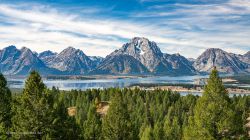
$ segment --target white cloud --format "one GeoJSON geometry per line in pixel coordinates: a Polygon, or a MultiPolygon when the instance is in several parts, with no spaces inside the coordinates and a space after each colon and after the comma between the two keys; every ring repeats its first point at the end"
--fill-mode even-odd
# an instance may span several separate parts
{"type": "MultiPolygon", "coordinates": [[[[204,11],[201,7],[189,5],[193,8],[180,9],[171,13],[165,12],[169,15],[172,15],[184,13],[188,13],[186,17],[169,19],[164,18],[157,21],[147,20],[139,21],[135,21],[131,19],[125,19],[121,20],[97,18],[89,18],[80,15],[65,13],[57,10],[51,7],[39,5],[26,7],[18,5],[14,6],[12,5],[0,4],[0,22],[6,23],[10,23],[11,25],[0,24],[0,44],[1,48],[5,47],[12,44],[18,47],[25,46],[39,52],[46,50],[51,50],[59,52],[69,46],[72,46],[83,50],[88,55],[96,55],[105,56],[121,46],[128,40],[136,36],[143,36],[155,41],[164,52],[171,53],[176,53],[178,52],[187,57],[196,57],[206,48],[216,47],[234,51],[236,53],[241,53],[250,48],[245,48],[250,42],[248,36],[250,32],[250,28],[235,24],[214,24],[218,17],[212,15],[218,13],[228,14],[240,12],[240,14],[245,14],[249,9],[249,3],[246,3],[242,0],[240,1],[238,6],[245,7],[244,11],[233,8],[229,8],[237,1],[231,1],[225,6],[213,7],[209,6],[204,11]],[[203,31],[195,31],[193,28],[195,24],[203,31]],[[237,46],[242,46],[241,48],[237,48],[237,46]],[[176,28],[179,24],[180,28],[176,28]]],[[[147,16],[156,16],[158,17],[164,15],[164,12],[156,13],[152,12],[147,16]]],[[[87,14],[95,13],[96,10],[91,11],[87,10],[87,14]]],[[[146,15],[146,12],[142,12],[137,15],[146,15]]],[[[238,18],[236,14],[234,18],[238,18]]],[[[135,18],[139,19],[140,17],[135,18]]]]}
{"type": "Polygon", "coordinates": [[[147,11],[141,12],[132,13],[131,16],[135,18],[144,18],[157,20],[158,26],[160,26],[166,30],[172,30],[173,32],[172,37],[177,39],[184,44],[168,44],[169,46],[162,49],[171,52],[177,51],[189,57],[197,57],[198,53],[199,52],[212,47],[220,48],[237,53],[244,53],[250,49],[250,42],[249,38],[250,30],[250,22],[248,18],[250,17],[250,1],[244,0],[232,0],[227,2],[218,4],[202,4],[197,5],[191,4],[176,4],[156,5],[149,7],[147,11]]]}

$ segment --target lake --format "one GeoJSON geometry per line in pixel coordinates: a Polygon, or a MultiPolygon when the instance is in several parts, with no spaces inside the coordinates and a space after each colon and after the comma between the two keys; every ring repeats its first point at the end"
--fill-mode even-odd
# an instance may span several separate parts
{"type": "MultiPolygon", "coordinates": [[[[52,88],[53,86],[57,87],[61,90],[70,90],[75,89],[79,90],[79,89],[83,90],[90,89],[100,89],[113,87],[117,87],[121,88],[128,87],[134,84],[160,84],[164,83],[175,84],[193,84],[195,79],[204,78],[208,78],[208,75],[197,75],[193,76],[180,76],[176,77],[166,76],[160,76],[146,77],[142,78],[142,77],[133,78],[113,79],[102,79],[82,80],[49,80],[43,79],[44,82],[48,88],[52,88]]],[[[22,88],[24,87],[25,79],[21,78],[8,78],[7,76],[8,86],[11,88],[22,88]]],[[[190,92],[180,92],[180,94],[184,96],[188,94],[190,94],[190,92]]],[[[201,93],[192,92],[193,95],[201,95],[201,93]]],[[[239,94],[235,93],[230,93],[230,96],[236,95],[240,95],[239,94]]],[[[243,87],[242,85],[235,85],[233,86],[243,87]]],[[[244,85],[244,87],[249,87],[250,87],[250,85],[244,85]]]]}
{"type": "MultiPolygon", "coordinates": [[[[197,75],[193,76],[180,76],[176,77],[166,76],[158,76],[148,77],[140,78],[142,77],[134,78],[114,79],[104,79],[84,80],[47,80],[45,79],[43,80],[46,85],[46,86],[50,88],[54,86],[57,87],[62,90],[80,89],[82,90],[98,88],[102,89],[104,88],[117,87],[124,88],[122,87],[127,87],[134,84],[145,84],[143,83],[150,84],[168,83],[177,84],[181,83],[184,84],[192,84],[194,81],[194,79],[205,78],[209,77],[208,76],[208,75],[197,75]]],[[[7,78],[8,83],[10,88],[22,88],[24,87],[25,79],[19,78],[7,78]]]]}

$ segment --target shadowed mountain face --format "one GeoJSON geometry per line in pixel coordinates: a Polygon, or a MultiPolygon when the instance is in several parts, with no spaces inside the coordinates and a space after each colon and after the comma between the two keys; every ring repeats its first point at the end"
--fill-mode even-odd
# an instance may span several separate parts
{"type": "Polygon", "coordinates": [[[210,49],[208,49],[197,58],[193,65],[196,69],[197,71],[204,72],[209,72],[215,66],[217,67],[218,71],[225,73],[242,73],[247,67],[247,65],[239,59],[239,58],[232,54],[230,54],[220,49],[212,48],[210,49]]]}
{"type": "Polygon", "coordinates": [[[88,56],[82,51],[72,47],[68,47],[58,54],[48,50],[38,54],[25,47],[19,50],[14,46],[7,47],[0,51],[0,72],[4,74],[22,75],[26,75],[32,70],[36,70],[44,75],[53,74],[68,74],[72,75],[87,74],[145,74],[168,75],[191,75],[201,73],[209,73],[215,65],[219,71],[225,73],[243,73],[250,72],[250,51],[243,55],[239,55],[225,52],[224,50],[214,48],[208,49],[196,59],[188,59],[178,54],[172,54],[162,53],[156,43],[145,38],[135,37],[129,42],[125,44],[119,49],[113,52],[105,58],[94,56],[88,56]]]}

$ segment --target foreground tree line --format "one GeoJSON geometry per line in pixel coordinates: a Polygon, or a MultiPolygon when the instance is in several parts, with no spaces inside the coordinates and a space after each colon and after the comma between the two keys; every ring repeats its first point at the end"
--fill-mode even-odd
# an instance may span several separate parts
{"type": "Polygon", "coordinates": [[[112,88],[100,90],[96,89],[83,91],[79,90],[65,91],[61,91],[55,88],[49,89],[44,85],[40,76],[37,72],[31,72],[25,83],[22,93],[11,93],[7,86],[7,83],[3,75],[0,75],[0,139],[70,139],[75,140],[79,139],[94,140],[102,139],[113,140],[164,140],[176,140],[180,139],[191,140],[200,140],[204,139],[209,140],[218,139],[248,139],[246,127],[245,126],[247,117],[250,112],[250,96],[235,96],[230,99],[215,68],[211,74],[202,97],[192,95],[182,96],[178,93],[170,91],[155,90],[153,91],[147,91],[136,89],[124,89],[112,88]],[[107,112],[103,114],[97,111],[100,107],[102,103],[106,103],[109,107],[107,112]],[[77,112],[72,115],[68,114],[68,107],[74,107],[77,112]]]}

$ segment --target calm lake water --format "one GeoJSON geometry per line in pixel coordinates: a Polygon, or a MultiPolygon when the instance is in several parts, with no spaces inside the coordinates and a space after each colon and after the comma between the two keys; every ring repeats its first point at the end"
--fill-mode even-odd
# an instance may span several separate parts
{"type": "MultiPolygon", "coordinates": [[[[54,86],[57,87],[62,90],[80,89],[83,90],[97,88],[103,89],[104,88],[117,87],[124,88],[122,87],[127,87],[134,84],[138,84],[145,83],[150,84],[169,83],[188,83],[192,84],[194,81],[194,79],[203,78],[209,77],[207,76],[197,75],[195,76],[180,76],[176,77],[164,76],[158,76],[142,78],[135,78],[115,79],[104,79],[84,80],[43,80],[46,85],[50,88],[54,86]]],[[[7,78],[9,85],[10,88],[23,88],[25,81],[25,79],[17,78],[7,78]]]]}
{"type": "MultiPolygon", "coordinates": [[[[105,79],[85,80],[43,80],[46,85],[46,86],[50,88],[54,86],[59,88],[61,90],[81,89],[82,90],[100,88],[100,89],[114,87],[121,87],[119,88],[127,87],[134,84],[145,84],[143,83],[150,84],[159,84],[163,83],[182,84],[193,84],[195,79],[203,78],[207,78],[209,76],[207,75],[197,75],[193,76],[180,76],[176,77],[164,76],[158,76],[142,78],[135,78],[115,79],[105,79]]],[[[22,88],[24,87],[25,79],[17,78],[7,78],[9,85],[10,88],[22,88]]],[[[185,95],[190,94],[187,92],[182,92],[181,95],[185,95]]],[[[191,93],[196,95],[200,95],[200,93],[191,93]]],[[[246,87],[250,87],[250,85],[243,85],[246,87]]]]}

